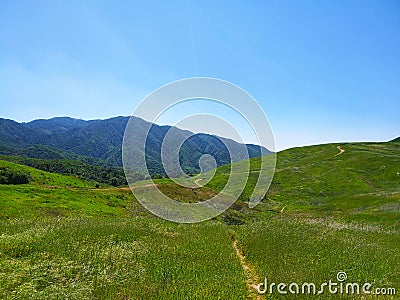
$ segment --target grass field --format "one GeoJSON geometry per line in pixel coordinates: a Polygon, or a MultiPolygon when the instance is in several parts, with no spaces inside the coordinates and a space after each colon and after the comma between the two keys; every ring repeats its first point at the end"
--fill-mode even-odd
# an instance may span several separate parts
{"type": "MultiPolygon", "coordinates": [[[[390,296],[362,295],[342,296],[347,299],[397,299],[400,291],[400,143],[359,143],[355,144],[333,144],[291,149],[279,153],[275,176],[267,196],[255,209],[249,209],[245,201],[258,177],[259,159],[251,159],[251,172],[247,187],[240,200],[222,215],[212,220],[197,224],[178,224],[162,220],[150,214],[134,198],[129,189],[110,187],[72,177],[52,174],[0,160],[0,166],[30,173],[31,183],[18,185],[0,185],[0,299],[265,299],[281,299],[278,293],[258,295],[252,285],[263,281],[291,283],[314,282],[318,284],[335,279],[339,271],[348,273],[348,282],[371,283],[373,288],[395,288],[398,295],[390,296]],[[346,151],[340,152],[337,146],[346,151]]],[[[187,202],[196,202],[215,194],[224,186],[230,167],[224,166],[217,169],[215,178],[202,189],[180,188],[167,179],[157,180],[161,190],[173,198],[187,202]]],[[[325,293],[321,295],[285,295],[297,299],[335,299],[341,296],[325,293]]]]}

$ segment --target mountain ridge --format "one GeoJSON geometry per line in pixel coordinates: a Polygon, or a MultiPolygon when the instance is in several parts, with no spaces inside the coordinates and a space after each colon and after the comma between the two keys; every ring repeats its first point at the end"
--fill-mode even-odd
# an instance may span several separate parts
{"type": "MultiPolygon", "coordinates": [[[[11,155],[18,154],[24,156],[44,159],[85,157],[103,161],[112,166],[122,166],[122,144],[126,126],[131,117],[123,116],[118,116],[107,119],[85,120],[66,117],[57,117],[49,119],[39,119],[28,122],[18,122],[8,119],[0,118],[0,154],[11,155]],[[50,150],[48,155],[42,148],[50,150]],[[35,150],[40,151],[40,155],[36,155],[35,150]]],[[[180,150],[179,157],[183,170],[187,173],[197,173],[201,170],[198,161],[202,155],[209,154],[215,157],[217,166],[226,164],[246,158],[246,153],[233,153],[232,159],[223,143],[232,144],[234,149],[239,149],[241,144],[233,140],[204,133],[195,133],[172,126],[154,124],[137,117],[132,117],[138,130],[150,126],[146,147],[146,159],[150,173],[164,176],[166,173],[161,163],[161,148],[164,137],[172,129],[182,136],[187,137],[180,150]]],[[[251,144],[244,144],[249,158],[270,153],[266,148],[251,144]]]]}

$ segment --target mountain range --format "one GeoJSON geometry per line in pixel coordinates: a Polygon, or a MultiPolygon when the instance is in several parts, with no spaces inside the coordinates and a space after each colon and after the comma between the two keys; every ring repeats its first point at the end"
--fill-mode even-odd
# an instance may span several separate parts
{"type": "MultiPolygon", "coordinates": [[[[130,117],[120,116],[102,120],[84,120],[65,117],[57,117],[49,119],[40,119],[25,123],[21,123],[8,119],[0,119],[0,154],[43,159],[67,159],[78,160],[95,165],[122,166],[122,146],[125,129],[130,117]]],[[[202,155],[209,154],[215,158],[216,165],[220,166],[244,159],[248,156],[250,158],[270,153],[266,148],[251,144],[246,144],[247,154],[241,151],[243,145],[233,140],[202,133],[193,134],[192,132],[175,127],[152,124],[140,118],[133,117],[134,126],[138,131],[150,125],[150,129],[146,142],[146,162],[151,175],[166,176],[161,160],[161,149],[165,135],[172,129],[174,133],[184,137],[185,141],[180,149],[179,158],[182,169],[185,173],[194,174],[200,172],[199,160],[202,155]],[[231,149],[236,149],[231,157],[225,144],[231,149]]]]}

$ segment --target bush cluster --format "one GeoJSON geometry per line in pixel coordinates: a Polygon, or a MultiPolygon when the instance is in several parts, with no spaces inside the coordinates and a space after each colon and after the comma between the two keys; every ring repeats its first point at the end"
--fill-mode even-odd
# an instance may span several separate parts
{"type": "Polygon", "coordinates": [[[14,170],[7,167],[0,167],[0,184],[24,184],[29,183],[30,178],[29,174],[18,170],[14,170]]]}

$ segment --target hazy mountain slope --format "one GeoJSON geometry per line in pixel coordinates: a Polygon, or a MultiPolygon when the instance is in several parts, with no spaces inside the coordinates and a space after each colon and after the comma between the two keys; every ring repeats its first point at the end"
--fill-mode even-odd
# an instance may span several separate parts
{"type": "MultiPolygon", "coordinates": [[[[64,158],[89,157],[102,160],[111,165],[122,166],[121,154],[123,137],[129,117],[117,117],[104,120],[96,120],[86,121],[63,117],[46,120],[36,120],[26,123],[18,123],[11,120],[0,119],[0,154],[13,155],[22,155],[28,157],[56,159],[64,158]],[[48,149],[49,157],[46,157],[46,151],[41,151],[43,146],[48,149]]],[[[185,137],[190,137],[183,145],[179,156],[181,165],[184,171],[188,173],[196,173],[200,171],[198,161],[203,154],[209,154],[215,157],[218,166],[246,158],[239,143],[226,139],[221,139],[235,150],[231,159],[226,148],[220,140],[214,136],[206,134],[192,134],[191,132],[173,127],[174,131],[179,135],[185,137]]],[[[153,124],[150,129],[146,144],[146,157],[150,173],[164,175],[165,173],[161,164],[161,147],[164,137],[171,128],[170,126],[161,126],[153,124]]],[[[261,152],[268,153],[266,149],[253,145],[246,145],[249,157],[259,156],[261,152]]],[[[150,125],[149,123],[139,118],[134,118],[134,127],[139,132],[150,125]]],[[[133,146],[132,150],[139,155],[140,147],[133,146]]]]}
{"type": "Polygon", "coordinates": [[[17,146],[25,146],[33,144],[40,142],[41,135],[29,128],[20,123],[18,123],[12,120],[4,119],[0,119],[0,145],[17,146]]]}
{"type": "MultiPolygon", "coordinates": [[[[87,125],[90,121],[86,121],[78,119],[67,117],[56,117],[51,119],[40,119],[34,120],[30,122],[24,123],[25,127],[35,130],[44,134],[59,134],[71,129],[78,129],[83,127],[87,125]]],[[[94,120],[90,122],[95,122],[94,120]]]]}

